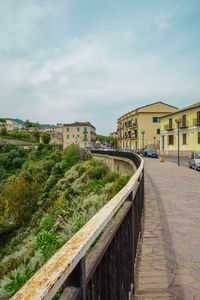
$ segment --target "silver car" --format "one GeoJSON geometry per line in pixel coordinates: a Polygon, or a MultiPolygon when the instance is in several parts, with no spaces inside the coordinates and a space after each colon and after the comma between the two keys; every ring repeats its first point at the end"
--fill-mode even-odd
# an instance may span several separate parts
{"type": "Polygon", "coordinates": [[[195,151],[197,152],[192,152],[189,159],[189,167],[194,169],[196,170],[200,170],[200,151],[195,151]]]}

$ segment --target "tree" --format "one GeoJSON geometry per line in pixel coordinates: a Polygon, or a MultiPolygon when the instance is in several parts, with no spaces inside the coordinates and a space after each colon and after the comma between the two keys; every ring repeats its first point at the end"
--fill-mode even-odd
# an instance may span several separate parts
{"type": "Polygon", "coordinates": [[[39,141],[39,137],[40,135],[39,131],[35,131],[31,134],[39,141]]]}
{"type": "Polygon", "coordinates": [[[6,127],[2,127],[1,132],[0,130],[0,135],[3,136],[7,136],[8,133],[7,132],[6,127]]]}
{"type": "Polygon", "coordinates": [[[100,135],[96,135],[96,140],[98,140],[102,143],[104,141],[104,137],[100,135]]]}
{"type": "Polygon", "coordinates": [[[117,149],[118,144],[117,139],[117,137],[109,136],[106,138],[106,142],[110,144],[111,144],[112,148],[117,149]]]}
{"type": "Polygon", "coordinates": [[[45,144],[49,144],[51,137],[49,133],[45,132],[43,134],[42,132],[41,138],[43,143],[45,144]]]}

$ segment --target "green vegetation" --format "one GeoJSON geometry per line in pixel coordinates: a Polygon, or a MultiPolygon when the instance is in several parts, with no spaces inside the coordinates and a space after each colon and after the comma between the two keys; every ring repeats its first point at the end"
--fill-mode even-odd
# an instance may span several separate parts
{"type": "Polygon", "coordinates": [[[27,131],[24,131],[12,130],[8,132],[7,131],[5,127],[2,127],[1,131],[0,132],[0,137],[7,139],[15,139],[24,141],[37,142],[38,142],[38,136],[39,132],[36,131],[32,133],[27,131]]]}
{"type": "Polygon", "coordinates": [[[39,144],[37,148],[26,150],[20,148],[16,146],[6,144],[0,146],[0,238],[1,242],[0,251],[0,299],[8,299],[73,235],[115,194],[126,184],[130,177],[128,176],[122,177],[117,173],[110,172],[109,168],[102,160],[94,159],[83,150],[74,144],[63,151],[61,146],[55,145],[49,145],[39,144]]]}
{"type": "Polygon", "coordinates": [[[117,137],[112,136],[108,136],[107,138],[106,136],[106,142],[110,144],[112,148],[117,149],[118,145],[117,137]]]}
{"type": "Polygon", "coordinates": [[[43,134],[42,132],[41,138],[43,143],[45,144],[49,144],[51,137],[49,133],[45,132],[43,134]]]}

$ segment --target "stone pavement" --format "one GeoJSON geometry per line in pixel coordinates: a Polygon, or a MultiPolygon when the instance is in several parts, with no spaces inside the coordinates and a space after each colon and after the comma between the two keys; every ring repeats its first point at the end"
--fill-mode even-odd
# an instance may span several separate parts
{"type": "Polygon", "coordinates": [[[136,293],[133,299],[162,299],[191,299],[195,300],[200,299],[200,172],[182,167],[177,167],[174,163],[168,162],[161,163],[159,160],[147,158],[145,161],[145,198],[144,229],[137,257],[136,286],[136,293]]]}

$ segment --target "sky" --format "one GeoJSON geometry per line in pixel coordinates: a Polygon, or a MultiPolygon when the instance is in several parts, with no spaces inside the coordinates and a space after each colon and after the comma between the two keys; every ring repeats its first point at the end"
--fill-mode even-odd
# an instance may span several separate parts
{"type": "Polygon", "coordinates": [[[194,103],[200,101],[200,0],[125,0],[8,0],[0,0],[0,117],[9,117],[49,124],[64,123],[69,123],[77,121],[90,121],[96,128],[97,133],[106,135],[117,129],[117,120],[121,115],[138,107],[159,101],[181,108],[194,103]]]}

